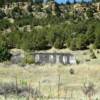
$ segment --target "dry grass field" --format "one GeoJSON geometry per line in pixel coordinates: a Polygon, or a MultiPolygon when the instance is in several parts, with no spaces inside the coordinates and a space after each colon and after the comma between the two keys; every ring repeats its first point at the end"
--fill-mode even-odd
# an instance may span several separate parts
{"type": "MultiPolygon", "coordinates": [[[[91,59],[89,55],[89,51],[73,51],[75,52],[70,52],[74,54],[75,54],[77,59],[80,60],[81,63],[77,65],[65,65],[57,64],[53,65],[49,64],[43,65],[26,65],[25,67],[17,66],[19,65],[5,64],[0,64],[0,82],[3,83],[7,83],[16,82],[16,77],[17,79],[18,84],[23,84],[22,82],[26,83],[27,85],[31,84],[29,85],[34,88],[38,88],[44,97],[45,98],[40,99],[36,99],[36,100],[100,100],[100,54],[95,51],[95,53],[97,57],[96,59],[91,59]],[[83,92],[84,84],[88,85],[90,83],[94,84],[93,88],[95,92],[94,93],[92,96],[85,96],[87,95],[83,92]],[[87,59],[90,59],[88,62],[87,59]]],[[[28,100],[25,98],[17,98],[13,96],[14,97],[8,97],[8,99],[6,100],[28,100]]],[[[0,100],[5,100],[3,96],[2,97],[1,95],[0,100]]],[[[30,99],[31,100],[35,100],[35,99],[30,99]]],[[[63,52],[63,49],[62,51],[59,52],[63,52]]],[[[67,49],[66,52],[68,52],[67,49]]]]}

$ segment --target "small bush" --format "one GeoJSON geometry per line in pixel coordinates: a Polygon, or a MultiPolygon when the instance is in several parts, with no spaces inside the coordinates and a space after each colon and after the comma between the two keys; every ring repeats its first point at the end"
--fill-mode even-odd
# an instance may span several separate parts
{"type": "Polygon", "coordinates": [[[93,53],[90,55],[92,59],[96,59],[96,57],[95,53],[93,53]]]}
{"type": "Polygon", "coordinates": [[[0,46],[0,62],[6,61],[10,59],[11,57],[11,55],[9,51],[6,47],[0,46]]]}
{"type": "Polygon", "coordinates": [[[72,40],[70,44],[70,49],[74,51],[77,50],[76,45],[76,40],[72,40]]]}
{"type": "Polygon", "coordinates": [[[71,75],[75,74],[75,73],[74,69],[71,68],[69,72],[70,72],[71,75]]]}
{"type": "Polygon", "coordinates": [[[88,83],[84,83],[83,87],[82,88],[83,93],[90,98],[88,99],[90,100],[90,99],[95,93],[95,87],[94,83],[90,82],[88,83]]]}
{"type": "Polygon", "coordinates": [[[20,80],[20,84],[23,86],[27,86],[28,85],[27,81],[23,80],[20,80]]]}
{"type": "Polygon", "coordinates": [[[86,62],[89,62],[90,60],[91,59],[86,59],[86,62]]]}
{"type": "Polygon", "coordinates": [[[90,51],[90,56],[92,59],[96,59],[96,56],[93,50],[91,48],[90,51]]]}
{"type": "Polygon", "coordinates": [[[34,90],[31,86],[30,89],[28,85],[26,86],[18,85],[20,84],[17,85],[13,83],[0,83],[0,95],[6,95],[4,94],[8,95],[12,95],[12,94],[16,95],[16,91],[18,95],[21,96],[27,97],[29,94],[29,93],[33,96],[40,96],[41,94],[39,90],[35,89],[34,90]]]}
{"type": "Polygon", "coordinates": [[[24,59],[23,57],[20,63],[19,64],[20,66],[25,67],[26,64],[33,64],[35,62],[34,59],[33,55],[31,54],[27,54],[29,53],[25,54],[25,55],[24,59]]]}
{"type": "Polygon", "coordinates": [[[80,64],[80,61],[78,60],[75,61],[77,62],[75,63],[80,64]]]}
{"type": "Polygon", "coordinates": [[[27,64],[33,64],[34,63],[34,59],[32,54],[27,54],[25,58],[27,64]]]}
{"type": "Polygon", "coordinates": [[[99,55],[100,51],[97,50],[97,55],[98,53],[99,55]]]}
{"type": "Polygon", "coordinates": [[[58,49],[62,49],[63,47],[63,42],[61,40],[57,39],[56,40],[54,44],[54,47],[58,49]]]}

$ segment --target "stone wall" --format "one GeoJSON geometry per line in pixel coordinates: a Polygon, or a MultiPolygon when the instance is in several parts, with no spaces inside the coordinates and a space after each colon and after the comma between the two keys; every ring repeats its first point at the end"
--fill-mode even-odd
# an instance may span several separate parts
{"type": "Polygon", "coordinates": [[[36,63],[44,64],[49,63],[54,64],[58,63],[57,64],[59,63],[64,64],[76,64],[76,60],[74,56],[72,54],[64,53],[35,53],[34,55],[34,59],[36,63]]]}
{"type": "MultiPolygon", "coordinates": [[[[44,64],[48,63],[55,64],[60,64],[58,63],[63,64],[76,64],[76,61],[75,56],[69,53],[34,53],[32,54],[33,56],[33,62],[34,60],[36,64],[44,64]]],[[[24,53],[18,52],[16,53],[11,54],[13,55],[11,59],[11,62],[17,64],[22,62],[25,57],[24,53]]]]}

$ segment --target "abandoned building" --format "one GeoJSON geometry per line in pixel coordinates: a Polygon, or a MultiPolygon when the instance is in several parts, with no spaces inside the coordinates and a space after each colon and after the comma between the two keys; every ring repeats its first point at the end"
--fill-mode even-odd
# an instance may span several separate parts
{"type": "MultiPolygon", "coordinates": [[[[42,53],[34,52],[31,54],[33,57],[33,61],[37,64],[44,64],[48,63],[53,64],[76,64],[76,61],[75,56],[69,53],[44,53],[46,52],[42,53]]],[[[11,52],[12,55],[11,60],[12,63],[17,64],[23,62],[23,61],[25,58],[25,56],[23,52],[18,50],[14,51],[13,49],[11,52]]]]}
{"type": "Polygon", "coordinates": [[[75,56],[71,55],[73,54],[67,53],[34,53],[34,57],[35,63],[44,64],[48,63],[55,64],[61,63],[62,64],[76,64],[76,61],[75,56]]]}

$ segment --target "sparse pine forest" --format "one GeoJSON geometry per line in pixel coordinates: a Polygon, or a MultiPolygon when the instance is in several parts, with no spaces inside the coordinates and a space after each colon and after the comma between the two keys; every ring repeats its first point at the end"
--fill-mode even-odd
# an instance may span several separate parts
{"type": "Polygon", "coordinates": [[[4,43],[7,44],[2,47],[7,49],[16,48],[27,50],[43,50],[48,49],[54,47],[58,49],[66,48],[70,48],[72,50],[83,50],[88,49],[90,44],[92,44],[94,49],[95,48],[100,49],[100,12],[99,14],[100,9],[100,5],[96,5],[97,1],[93,1],[94,2],[94,6],[93,3],[88,3],[83,2],[78,4],[74,1],[75,4],[71,4],[67,2],[66,4],[58,4],[54,2],[50,2],[45,5],[41,4],[33,3],[30,1],[20,1],[20,3],[12,0],[13,1],[6,2],[8,1],[1,0],[0,3],[2,5],[0,9],[0,43],[4,43]],[[79,5],[80,8],[76,7],[75,9],[75,5],[79,5]],[[15,3],[15,6],[12,4],[15,3]],[[45,6],[48,5],[47,7],[45,6]]]}

